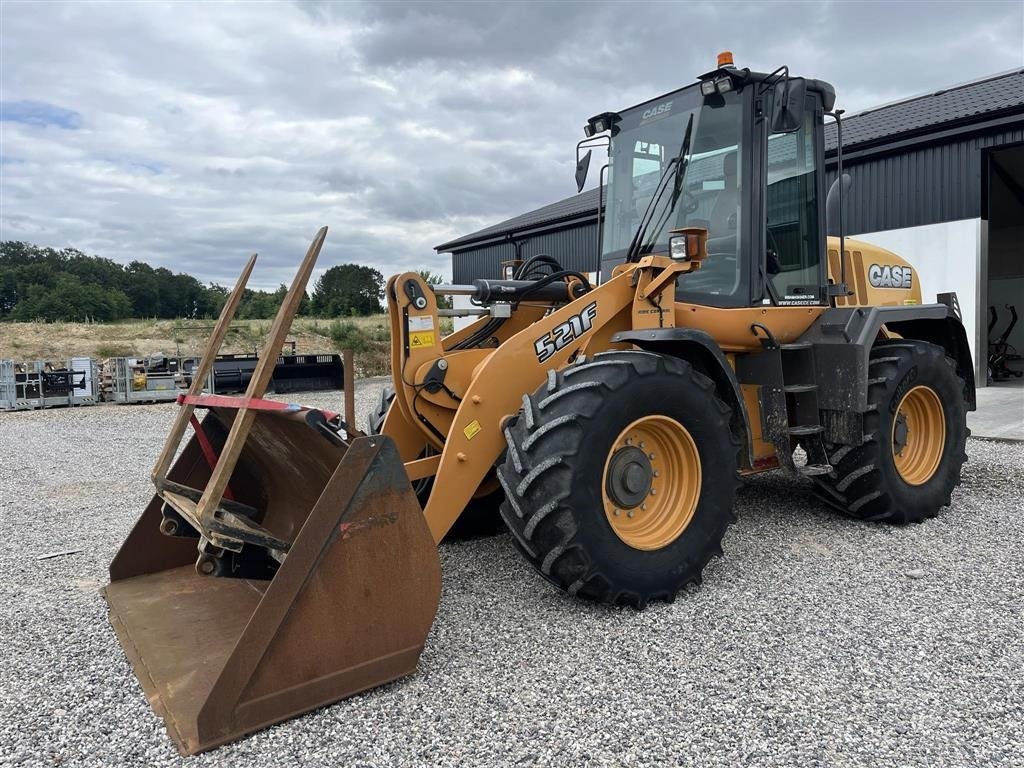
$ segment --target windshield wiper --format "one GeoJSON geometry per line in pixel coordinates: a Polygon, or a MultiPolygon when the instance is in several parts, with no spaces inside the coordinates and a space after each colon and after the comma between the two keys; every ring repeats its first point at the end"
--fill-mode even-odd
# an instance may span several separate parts
{"type": "Polygon", "coordinates": [[[684,175],[680,170],[685,168],[684,161],[688,154],[691,141],[694,114],[690,113],[680,150],[676,157],[672,159],[659,180],[655,193],[647,207],[627,251],[626,262],[636,261],[643,251],[641,245],[649,227],[653,214],[657,209],[657,204],[668,187],[667,182],[671,177],[673,181],[673,193],[669,204],[655,233],[659,232],[663,221],[674,209],[681,192],[684,175]]]}
{"type": "MultiPolygon", "coordinates": [[[[656,239],[663,227],[673,212],[681,194],[685,177],[685,173],[688,163],[687,158],[691,141],[692,119],[692,113],[684,139],[675,163],[675,170],[672,176],[673,184],[673,191],[670,200],[657,224],[653,229],[653,234],[656,239]]],[[[654,242],[646,244],[640,248],[640,252],[648,252],[654,248],[654,242]]]]}

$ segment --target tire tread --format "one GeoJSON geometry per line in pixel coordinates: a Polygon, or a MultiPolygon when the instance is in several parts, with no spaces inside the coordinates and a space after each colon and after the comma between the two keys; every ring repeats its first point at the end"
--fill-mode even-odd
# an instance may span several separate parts
{"type": "MultiPolygon", "coordinates": [[[[651,599],[674,600],[677,592],[689,584],[700,584],[703,569],[713,556],[721,555],[721,538],[734,515],[723,515],[721,528],[695,566],[690,566],[673,587],[645,593],[617,580],[607,569],[593,559],[576,537],[579,525],[568,503],[575,457],[586,439],[586,423],[600,416],[607,396],[627,386],[642,388],[641,378],[667,374],[681,377],[680,385],[707,394],[709,407],[735,454],[740,447],[740,438],[729,426],[731,409],[714,395],[714,383],[683,360],[647,352],[603,352],[562,370],[550,372],[537,393],[523,396],[521,411],[506,424],[505,433],[509,448],[507,461],[498,468],[498,478],[507,496],[501,512],[520,552],[549,581],[570,594],[595,601],[643,608],[651,599]]],[[[735,479],[732,487],[718,490],[731,500],[739,481],[735,479]]]]}
{"type": "MultiPolygon", "coordinates": [[[[868,408],[864,415],[863,436],[859,445],[833,446],[828,449],[833,472],[813,478],[816,493],[825,503],[861,520],[897,523],[919,522],[937,514],[938,508],[901,506],[888,486],[886,475],[879,462],[890,460],[882,454],[889,449],[888,441],[877,439],[889,422],[882,421],[886,402],[892,394],[891,389],[909,361],[948,372],[954,378],[957,391],[962,391],[965,385],[956,372],[956,363],[947,356],[942,348],[929,343],[911,340],[890,340],[876,343],[869,357],[868,408]]],[[[950,492],[960,481],[961,467],[966,458],[963,444],[947,446],[939,470],[949,487],[941,494],[946,507],[950,502],[950,492]]]]}

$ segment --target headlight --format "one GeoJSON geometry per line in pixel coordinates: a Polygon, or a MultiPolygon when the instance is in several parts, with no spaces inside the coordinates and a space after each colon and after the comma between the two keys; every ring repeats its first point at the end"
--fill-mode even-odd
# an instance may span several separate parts
{"type": "Polygon", "coordinates": [[[673,260],[684,261],[690,259],[688,236],[684,234],[679,235],[670,236],[669,243],[670,256],[673,260]]]}

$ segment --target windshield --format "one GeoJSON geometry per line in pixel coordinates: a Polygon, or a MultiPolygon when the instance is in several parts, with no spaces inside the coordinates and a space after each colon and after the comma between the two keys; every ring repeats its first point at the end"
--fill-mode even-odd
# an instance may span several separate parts
{"type": "Polygon", "coordinates": [[[696,85],[622,112],[611,149],[602,261],[606,269],[624,260],[641,223],[646,228],[639,242],[639,253],[667,253],[670,230],[688,226],[708,228],[708,257],[701,269],[679,282],[682,291],[747,299],[746,276],[738,257],[741,207],[740,166],[742,126],[741,96],[735,92],[704,98],[696,85]],[[678,157],[692,116],[690,147],[678,168],[673,165],[678,157]],[[664,184],[658,184],[671,166],[664,184]]]}

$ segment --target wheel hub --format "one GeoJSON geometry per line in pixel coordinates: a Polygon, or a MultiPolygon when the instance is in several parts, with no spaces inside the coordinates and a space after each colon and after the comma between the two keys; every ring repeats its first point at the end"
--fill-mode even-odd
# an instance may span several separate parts
{"type": "Polygon", "coordinates": [[[903,413],[899,412],[896,417],[893,432],[893,448],[895,455],[899,456],[907,444],[909,431],[907,424],[907,420],[903,413]]]}
{"type": "Polygon", "coordinates": [[[628,446],[615,451],[610,460],[607,475],[607,494],[617,506],[630,510],[640,505],[647,496],[651,488],[653,477],[653,468],[647,454],[635,446],[628,446]]]}
{"type": "Polygon", "coordinates": [[[605,465],[602,484],[603,503],[607,520],[614,533],[629,546],[642,550],[657,550],[669,545],[681,535],[693,518],[700,498],[702,473],[699,453],[691,435],[681,423],[665,415],[650,415],[638,419],[624,428],[610,447],[605,465]]]}
{"type": "Polygon", "coordinates": [[[940,465],[945,448],[946,431],[944,410],[938,394],[928,386],[918,385],[909,390],[900,400],[892,425],[892,448],[894,465],[901,478],[911,486],[923,485],[934,476],[940,465]]]}

